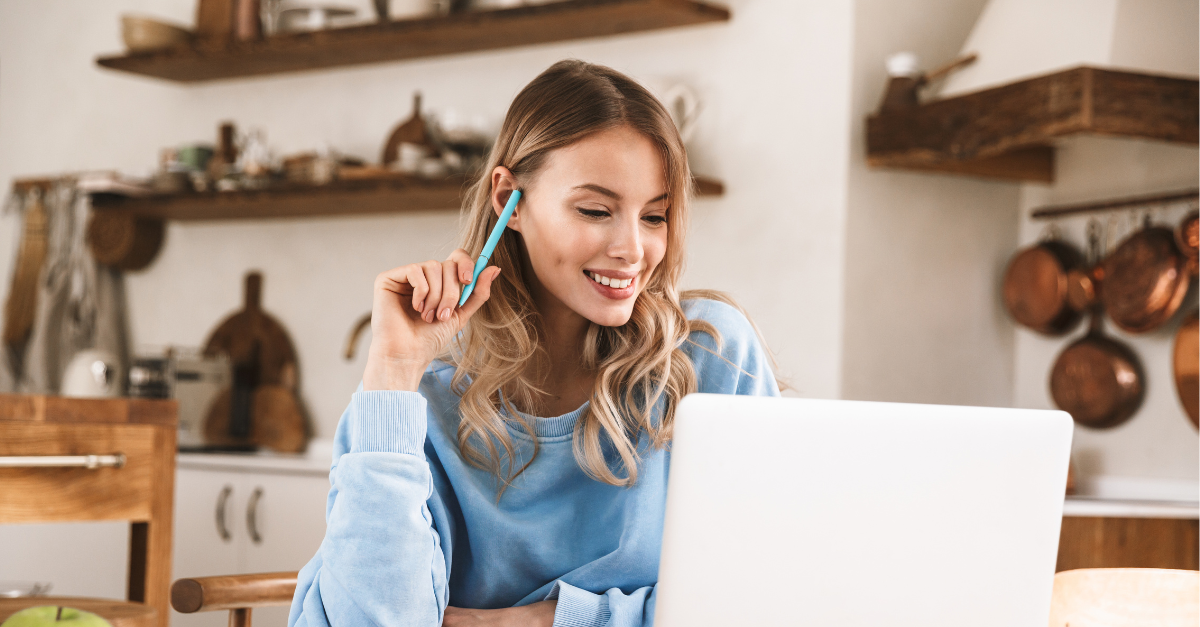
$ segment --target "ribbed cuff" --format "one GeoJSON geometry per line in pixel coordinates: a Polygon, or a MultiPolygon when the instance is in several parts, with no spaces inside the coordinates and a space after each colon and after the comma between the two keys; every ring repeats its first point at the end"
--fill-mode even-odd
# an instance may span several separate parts
{"type": "Polygon", "coordinates": [[[417,391],[379,391],[357,392],[352,395],[350,421],[350,452],[385,452],[404,453],[422,456],[427,432],[427,400],[417,391]]]}
{"type": "Polygon", "coordinates": [[[547,595],[545,600],[558,599],[552,627],[601,627],[609,622],[610,614],[607,596],[594,594],[558,580],[547,595]]]}

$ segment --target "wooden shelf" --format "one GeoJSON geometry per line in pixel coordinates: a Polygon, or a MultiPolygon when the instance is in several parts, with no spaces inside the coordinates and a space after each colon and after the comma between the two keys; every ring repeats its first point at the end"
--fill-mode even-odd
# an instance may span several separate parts
{"type": "Polygon", "coordinates": [[[1072,135],[1087,134],[1147,139],[1197,145],[1200,104],[1197,80],[1081,67],[973,93],[912,106],[881,111],[867,118],[867,161],[872,166],[967,174],[1001,179],[1052,182],[1054,177],[1054,139],[1072,135]]]}
{"type": "Polygon", "coordinates": [[[731,13],[725,8],[693,0],[568,0],[546,4],[389,22],[312,32],[279,35],[252,42],[233,42],[218,46],[198,44],[161,51],[98,58],[96,63],[107,68],[180,82],[195,82],[400,60],[605,36],[728,21],[731,13]]]}
{"type": "MultiPolygon", "coordinates": [[[[463,193],[468,183],[465,178],[430,180],[406,177],[393,179],[361,181],[338,181],[325,185],[294,185],[272,189],[251,191],[191,193],[137,198],[110,194],[92,194],[92,208],[97,211],[120,211],[140,216],[181,221],[223,221],[245,219],[334,216],[397,213],[420,211],[457,211],[460,207],[463,193]]],[[[697,177],[696,182],[697,196],[721,196],[725,190],[723,184],[718,181],[697,177]]]]}

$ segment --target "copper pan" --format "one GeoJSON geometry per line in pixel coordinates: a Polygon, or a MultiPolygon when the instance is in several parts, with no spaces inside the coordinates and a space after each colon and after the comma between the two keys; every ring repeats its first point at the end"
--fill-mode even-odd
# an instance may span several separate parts
{"type": "Polygon", "coordinates": [[[1198,256],[1200,256],[1200,213],[1192,210],[1181,222],[1175,232],[1176,243],[1179,249],[1188,259],[1188,271],[1193,278],[1200,274],[1200,267],[1198,267],[1198,256]]]}
{"type": "Polygon", "coordinates": [[[1052,238],[1019,251],[1008,264],[1003,281],[1003,301],[1008,312],[1020,324],[1045,335],[1060,335],[1070,331],[1080,320],[1082,313],[1068,304],[1068,273],[1084,267],[1082,255],[1075,247],[1052,238]]]}
{"type": "Polygon", "coordinates": [[[1196,311],[1186,317],[1176,335],[1173,354],[1173,366],[1176,389],[1188,417],[1194,427],[1200,428],[1200,320],[1196,311]]]}
{"type": "Polygon", "coordinates": [[[1105,284],[1101,299],[1110,317],[1119,328],[1132,333],[1143,333],[1161,326],[1179,309],[1187,293],[1191,278],[1188,259],[1177,247],[1174,233],[1171,229],[1147,224],[1145,228],[1124,240],[1113,253],[1106,257],[1101,265],[1105,284]]]}
{"type": "Polygon", "coordinates": [[[1101,327],[1102,316],[1099,308],[1092,312],[1091,324],[1088,333],[1062,351],[1056,360],[1051,371],[1050,389],[1053,400],[1059,408],[1070,413],[1078,424],[1091,428],[1109,428],[1123,423],[1136,413],[1144,398],[1144,377],[1138,358],[1127,346],[1105,335],[1101,327]]]}

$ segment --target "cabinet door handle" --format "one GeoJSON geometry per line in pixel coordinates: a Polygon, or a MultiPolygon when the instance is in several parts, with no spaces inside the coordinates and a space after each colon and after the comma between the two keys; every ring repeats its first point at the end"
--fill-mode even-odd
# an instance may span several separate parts
{"type": "Polygon", "coordinates": [[[262,538],[257,527],[257,507],[260,500],[263,495],[263,487],[256,487],[249,501],[247,508],[247,528],[252,541],[256,544],[261,544],[262,538]]]}
{"type": "Polygon", "coordinates": [[[225,485],[222,490],[218,498],[216,508],[216,523],[218,534],[222,540],[227,542],[231,540],[231,534],[226,524],[226,512],[228,500],[234,488],[230,485],[225,485]]]}

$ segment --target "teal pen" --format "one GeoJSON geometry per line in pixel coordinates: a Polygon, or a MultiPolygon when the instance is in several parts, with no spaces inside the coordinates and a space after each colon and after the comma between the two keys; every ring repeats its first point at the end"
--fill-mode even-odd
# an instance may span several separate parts
{"type": "Polygon", "coordinates": [[[458,303],[460,307],[464,304],[472,292],[481,273],[485,269],[494,250],[522,194],[521,190],[513,190],[505,206],[498,219],[497,223],[490,234],[480,255],[476,262],[471,282],[465,288],[458,303]]]}

